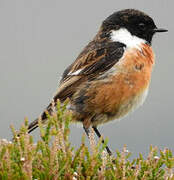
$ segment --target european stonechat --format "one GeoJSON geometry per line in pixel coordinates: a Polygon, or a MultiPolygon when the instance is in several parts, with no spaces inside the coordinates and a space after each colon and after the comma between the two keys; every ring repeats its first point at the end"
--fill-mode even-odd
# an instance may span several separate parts
{"type": "MultiPolygon", "coordinates": [[[[91,125],[98,137],[101,136],[97,128],[98,125],[111,121],[115,119],[119,119],[135,109],[143,103],[147,95],[150,82],[152,69],[154,64],[154,54],[151,45],[153,35],[158,32],[165,32],[168,30],[157,28],[152,18],[140,11],[132,9],[126,9],[114,13],[104,20],[97,34],[94,38],[83,50],[76,59],[64,72],[57,91],[53,99],[54,104],[56,105],[58,98],[62,103],[66,98],[70,99],[69,109],[72,113],[73,117],[73,121],[82,123],[87,136],[91,125]]],[[[38,119],[37,119],[30,124],[29,123],[28,132],[33,131],[38,125],[38,119]]],[[[53,113],[52,104],[51,102],[46,109],[49,114],[53,113]]],[[[41,114],[41,119],[44,123],[47,119],[46,111],[41,114]]],[[[109,154],[111,154],[111,152],[107,146],[106,148],[109,154]]]]}

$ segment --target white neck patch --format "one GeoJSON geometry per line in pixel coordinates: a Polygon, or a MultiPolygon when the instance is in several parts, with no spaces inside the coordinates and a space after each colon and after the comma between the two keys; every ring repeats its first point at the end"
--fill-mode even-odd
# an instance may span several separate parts
{"type": "Polygon", "coordinates": [[[136,48],[140,50],[141,50],[140,44],[141,45],[142,43],[146,43],[147,42],[143,39],[136,36],[132,35],[131,34],[127,29],[123,28],[122,28],[118,30],[112,30],[111,36],[111,40],[116,42],[116,41],[124,44],[128,47],[126,48],[136,48]]]}

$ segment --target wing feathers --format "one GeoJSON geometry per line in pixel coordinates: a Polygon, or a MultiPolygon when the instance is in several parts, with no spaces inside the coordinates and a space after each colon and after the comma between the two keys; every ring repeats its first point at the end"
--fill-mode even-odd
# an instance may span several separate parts
{"type": "Polygon", "coordinates": [[[105,71],[108,69],[103,66],[109,67],[119,61],[119,60],[122,56],[124,52],[124,49],[125,45],[121,43],[117,42],[110,42],[99,48],[94,48],[94,49],[87,52],[84,55],[77,58],[75,62],[66,69],[64,73],[62,78],[61,83],[65,81],[69,76],[78,75],[88,75],[94,73],[96,74],[97,72],[100,73],[105,71]]]}
{"type": "Polygon", "coordinates": [[[76,59],[76,61],[66,69],[64,73],[59,87],[54,98],[53,98],[55,102],[59,99],[62,101],[66,99],[67,97],[71,98],[71,97],[76,91],[79,87],[81,83],[85,83],[88,79],[93,79],[111,68],[114,64],[118,62],[123,55],[125,45],[121,43],[117,42],[110,42],[106,44],[103,47],[94,49],[79,57],[79,59],[76,59]]]}

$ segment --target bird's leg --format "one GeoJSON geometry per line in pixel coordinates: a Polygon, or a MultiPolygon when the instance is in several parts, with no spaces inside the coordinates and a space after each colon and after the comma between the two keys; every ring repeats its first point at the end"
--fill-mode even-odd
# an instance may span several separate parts
{"type": "MultiPolygon", "coordinates": [[[[101,136],[101,135],[97,128],[98,127],[93,126],[91,127],[95,130],[94,131],[98,137],[99,139],[101,136]]],[[[112,154],[112,153],[108,146],[106,146],[107,153],[108,153],[110,157],[112,154]]],[[[103,145],[105,142],[103,138],[102,141],[103,145]]]]}
{"type": "MultiPolygon", "coordinates": [[[[91,127],[95,130],[94,131],[99,138],[101,137],[101,135],[97,128],[98,127],[93,126],[91,127]]],[[[90,131],[88,127],[87,129],[84,125],[83,127],[84,129],[86,134],[88,137],[89,139],[89,135],[90,131]]],[[[107,153],[108,153],[110,157],[112,154],[112,153],[108,146],[106,146],[107,153]]],[[[102,142],[104,145],[105,142],[102,138],[102,142]]]]}
{"type": "Polygon", "coordinates": [[[90,131],[88,127],[87,129],[84,125],[83,127],[84,129],[86,134],[88,137],[89,139],[89,135],[90,131]]]}

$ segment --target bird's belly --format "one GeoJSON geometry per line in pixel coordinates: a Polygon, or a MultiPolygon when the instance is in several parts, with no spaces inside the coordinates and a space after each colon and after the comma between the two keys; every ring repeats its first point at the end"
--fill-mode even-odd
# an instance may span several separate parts
{"type": "Polygon", "coordinates": [[[93,125],[96,125],[105,123],[113,120],[117,120],[127,115],[128,115],[128,113],[132,112],[136,109],[143,104],[147,96],[148,92],[148,88],[147,87],[144,91],[130,98],[125,102],[123,103],[119,106],[115,107],[116,108],[115,112],[111,113],[105,113],[100,115],[100,117],[96,118],[94,122],[93,120],[93,125]]]}
{"type": "Polygon", "coordinates": [[[106,84],[104,83],[99,90],[100,90],[96,96],[95,94],[95,105],[93,104],[96,114],[100,114],[98,115],[93,120],[93,125],[95,125],[102,124],[115,119],[119,119],[123,117],[140,106],[141,105],[142,105],[145,100],[148,93],[148,91],[150,76],[145,73],[141,72],[132,72],[134,73],[129,73],[127,74],[121,73],[113,77],[112,83],[110,84],[106,84]]]}

